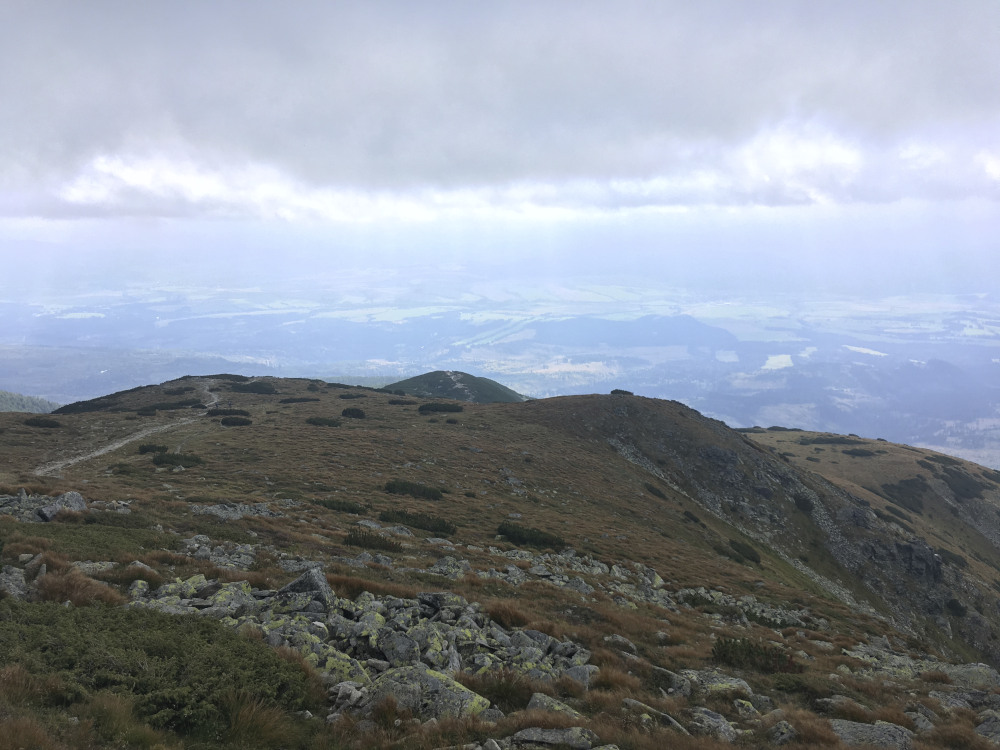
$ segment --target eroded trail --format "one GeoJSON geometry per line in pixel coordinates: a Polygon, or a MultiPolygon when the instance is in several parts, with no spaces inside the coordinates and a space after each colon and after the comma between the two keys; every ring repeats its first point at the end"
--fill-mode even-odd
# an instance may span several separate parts
{"type": "MultiPolygon", "coordinates": [[[[199,415],[144,429],[105,445],[95,450],[75,456],[47,463],[35,468],[33,473],[38,476],[58,476],[61,471],[72,465],[95,458],[118,449],[128,444],[155,434],[195,422],[202,417],[199,415]]],[[[199,389],[204,398],[204,404],[210,408],[218,403],[218,395],[209,391],[209,382],[204,382],[199,389]]]]}

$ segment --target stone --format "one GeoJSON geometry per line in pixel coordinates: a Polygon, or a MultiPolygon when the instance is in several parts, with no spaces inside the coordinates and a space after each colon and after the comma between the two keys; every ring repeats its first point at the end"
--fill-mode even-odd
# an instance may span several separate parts
{"type": "Polygon", "coordinates": [[[381,701],[391,696],[401,710],[409,710],[422,721],[432,718],[439,719],[450,717],[461,718],[478,715],[489,706],[489,701],[442,673],[421,665],[392,668],[375,678],[369,691],[369,699],[366,705],[369,711],[381,701]]]}
{"type": "Polygon", "coordinates": [[[1000,744],[1000,712],[992,710],[987,710],[980,713],[978,717],[981,722],[975,727],[975,732],[989,740],[995,744],[1000,744]]]}
{"type": "Polygon", "coordinates": [[[621,650],[634,655],[638,653],[638,650],[634,643],[622,636],[617,634],[613,634],[604,636],[603,641],[611,647],[621,650]]]}
{"type": "Polygon", "coordinates": [[[581,684],[584,688],[589,689],[590,683],[592,679],[600,670],[596,665],[586,664],[569,667],[564,673],[566,676],[581,684]]]}
{"type": "Polygon", "coordinates": [[[61,511],[66,510],[78,512],[82,512],[87,510],[87,506],[86,502],[80,493],[71,491],[58,496],[53,503],[39,508],[36,512],[43,521],[49,522],[61,511]]]}
{"type": "Polygon", "coordinates": [[[651,718],[656,720],[664,726],[668,726],[684,735],[690,734],[685,728],[670,715],[631,698],[625,698],[622,705],[629,711],[642,715],[647,715],[651,718]]]}
{"type": "Polygon", "coordinates": [[[551,712],[577,719],[583,718],[582,714],[561,701],[545,694],[536,692],[532,696],[527,706],[527,710],[539,710],[551,712]]]}
{"type": "Polygon", "coordinates": [[[766,732],[765,736],[770,743],[776,746],[780,746],[796,740],[798,736],[797,730],[787,721],[781,720],[776,723],[766,732]]]}
{"type": "Polygon", "coordinates": [[[591,730],[580,727],[573,727],[565,729],[548,729],[534,727],[523,729],[512,736],[512,742],[514,747],[535,745],[564,747],[573,750],[592,750],[594,743],[599,741],[598,736],[591,730]]]}
{"type": "Polygon", "coordinates": [[[871,724],[857,722],[840,719],[833,719],[830,724],[833,730],[844,744],[851,746],[864,746],[868,745],[881,748],[891,748],[895,750],[912,750],[913,745],[912,740],[913,733],[909,730],[898,725],[881,721],[871,724]]]}
{"type": "Polygon", "coordinates": [[[722,741],[731,743],[736,741],[739,734],[733,725],[721,715],[704,707],[696,707],[689,710],[693,732],[697,734],[709,736],[722,741]]]}
{"type": "Polygon", "coordinates": [[[0,594],[14,598],[23,599],[27,596],[28,590],[24,572],[22,569],[9,565],[5,565],[0,572],[0,594]]]}

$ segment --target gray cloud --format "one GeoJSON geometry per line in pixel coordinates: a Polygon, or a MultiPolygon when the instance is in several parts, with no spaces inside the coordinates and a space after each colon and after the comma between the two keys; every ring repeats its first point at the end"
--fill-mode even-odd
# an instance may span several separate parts
{"type": "Polygon", "coordinates": [[[0,121],[0,213],[9,215],[248,215],[335,218],[523,209],[525,205],[580,211],[680,205],[781,205],[1000,197],[1000,5],[991,0],[860,3],[742,2],[461,2],[269,3],[241,2],[6,2],[0,10],[0,97],[8,114],[0,121]]]}

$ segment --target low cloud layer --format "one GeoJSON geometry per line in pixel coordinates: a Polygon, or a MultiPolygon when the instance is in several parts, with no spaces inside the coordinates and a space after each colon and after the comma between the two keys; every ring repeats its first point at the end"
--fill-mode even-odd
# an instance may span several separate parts
{"type": "Polygon", "coordinates": [[[8,2],[0,10],[0,95],[8,115],[0,121],[0,215],[8,217],[233,217],[336,221],[522,216],[559,218],[605,213],[724,207],[871,204],[901,201],[996,201],[1000,196],[1000,5],[993,1],[859,3],[734,2],[459,2],[271,3],[241,2],[8,2]]]}

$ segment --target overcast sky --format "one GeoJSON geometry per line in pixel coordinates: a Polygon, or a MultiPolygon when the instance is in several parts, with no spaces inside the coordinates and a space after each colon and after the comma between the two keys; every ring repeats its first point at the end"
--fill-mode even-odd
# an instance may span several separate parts
{"type": "Polygon", "coordinates": [[[31,269],[69,253],[95,261],[112,256],[119,271],[144,263],[145,248],[171,248],[191,259],[210,248],[224,256],[253,244],[263,256],[292,246],[332,264],[367,253],[425,264],[443,259],[474,269],[508,260],[599,273],[619,262],[686,269],[692,279],[730,272],[741,263],[805,269],[803,278],[822,280],[834,265],[880,284],[904,278],[904,288],[931,289],[950,278],[969,291],[995,291],[1000,221],[1000,4],[997,0],[587,1],[582,0],[341,2],[4,0],[0,13],[0,252],[31,269]]]}

